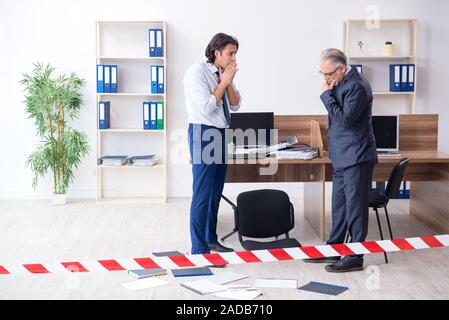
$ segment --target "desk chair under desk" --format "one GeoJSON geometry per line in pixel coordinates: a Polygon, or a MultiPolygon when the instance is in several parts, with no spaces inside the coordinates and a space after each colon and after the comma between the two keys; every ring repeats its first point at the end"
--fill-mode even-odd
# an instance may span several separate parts
{"type": "MultiPolygon", "coordinates": [[[[323,242],[326,238],[328,233],[325,218],[326,199],[325,190],[325,182],[332,181],[333,170],[331,162],[327,155],[327,115],[284,115],[275,117],[275,128],[279,129],[279,140],[293,134],[297,135],[301,142],[321,147],[320,157],[310,160],[279,160],[270,157],[265,159],[249,160],[229,159],[226,179],[226,183],[241,182],[249,183],[272,182],[305,182],[303,198],[305,218],[323,242]],[[277,171],[271,175],[260,175],[260,169],[266,170],[269,165],[277,167],[277,171]]],[[[409,158],[410,162],[404,177],[405,181],[410,181],[410,214],[422,221],[438,232],[449,233],[449,200],[447,196],[449,192],[449,154],[438,151],[438,115],[433,114],[423,115],[413,114],[409,115],[401,115],[399,122],[400,131],[399,156],[379,157],[379,163],[375,166],[373,174],[373,181],[387,181],[393,166],[403,157],[409,158]]]]}

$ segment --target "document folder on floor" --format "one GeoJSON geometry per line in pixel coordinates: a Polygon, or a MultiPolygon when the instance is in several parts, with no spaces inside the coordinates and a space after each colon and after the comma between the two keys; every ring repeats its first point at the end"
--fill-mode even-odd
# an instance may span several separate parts
{"type": "Polygon", "coordinates": [[[347,288],[349,287],[344,286],[329,284],[312,281],[307,284],[297,289],[301,290],[315,292],[323,294],[336,295],[340,294],[349,289],[347,288]]]}
{"type": "Polygon", "coordinates": [[[128,274],[138,279],[140,279],[154,276],[158,276],[167,274],[167,270],[166,269],[158,268],[156,269],[144,269],[128,270],[128,274]]]}
{"type": "Polygon", "coordinates": [[[213,275],[209,267],[200,267],[198,268],[191,268],[175,269],[171,270],[174,276],[177,277],[181,277],[200,276],[206,276],[213,275]]]}

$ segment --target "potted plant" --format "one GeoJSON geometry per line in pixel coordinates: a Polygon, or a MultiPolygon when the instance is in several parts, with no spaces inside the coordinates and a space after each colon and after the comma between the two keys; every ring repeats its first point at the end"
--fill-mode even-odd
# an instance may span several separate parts
{"type": "Polygon", "coordinates": [[[50,169],[53,174],[53,204],[66,204],[65,196],[69,185],[73,180],[73,172],[80,163],[81,159],[87,155],[90,150],[86,134],[69,126],[67,120],[73,120],[79,116],[82,103],[80,89],[86,82],[75,74],[55,76],[53,67],[39,63],[35,63],[32,75],[24,74],[21,82],[25,87],[26,94],[25,99],[26,112],[30,118],[34,120],[36,126],[37,134],[41,140],[35,151],[31,153],[25,164],[30,167],[34,174],[32,185],[35,190],[39,177],[43,177],[50,169]]]}

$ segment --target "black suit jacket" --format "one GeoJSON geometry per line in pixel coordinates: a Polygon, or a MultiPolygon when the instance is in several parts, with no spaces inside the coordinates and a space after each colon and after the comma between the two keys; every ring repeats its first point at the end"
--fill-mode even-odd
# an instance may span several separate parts
{"type": "Polygon", "coordinates": [[[371,87],[365,78],[359,74],[356,68],[352,68],[345,76],[340,83],[331,90],[324,91],[320,97],[324,105],[328,112],[328,136],[329,156],[335,169],[344,169],[362,163],[377,163],[377,159],[376,144],[373,132],[371,115],[373,97],[371,87]]]}

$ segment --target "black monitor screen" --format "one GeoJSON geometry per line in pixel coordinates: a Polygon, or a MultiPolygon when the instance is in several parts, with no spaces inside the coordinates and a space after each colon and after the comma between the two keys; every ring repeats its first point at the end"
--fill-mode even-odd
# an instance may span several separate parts
{"type": "Polygon", "coordinates": [[[244,135],[236,135],[237,131],[233,131],[232,140],[235,145],[253,146],[270,145],[273,143],[272,131],[270,130],[274,129],[274,112],[247,113],[237,112],[231,114],[231,124],[230,129],[234,130],[239,129],[243,130],[244,135]],[[246,131],[251,128],[253,130],[246,131]]]}
{"type": "Polygon", "coordinates": [[[397,150],[398,148],[397,142],[398,138],[398,116],[372,116],[373,129],[376,141],[376,146],[378,150],[397,150]]]}

